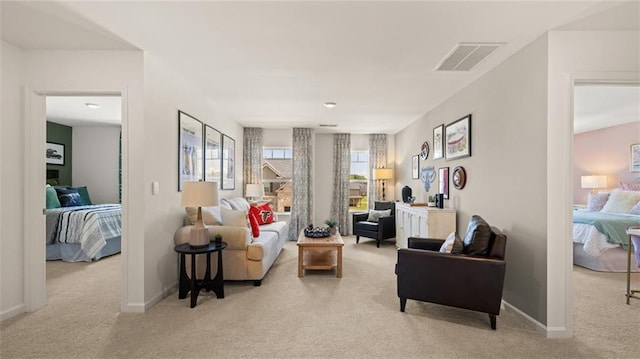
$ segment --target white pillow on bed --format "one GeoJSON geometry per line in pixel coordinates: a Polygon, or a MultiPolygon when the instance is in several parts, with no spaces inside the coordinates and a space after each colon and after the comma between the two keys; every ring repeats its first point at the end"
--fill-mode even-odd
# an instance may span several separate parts
{"type": "Polygon", "coordinates": [[[638,215],[640,215],[640,202],[638,202],[629,212],[629,214],[638,215]]]}
{"type": "Polygon", "coordinates": [[[615,189],[610,193],[609,199],[601,211],[611,213],[622,213],[627,214],[640,200],[640,191],[627,191],[615,189]]]}

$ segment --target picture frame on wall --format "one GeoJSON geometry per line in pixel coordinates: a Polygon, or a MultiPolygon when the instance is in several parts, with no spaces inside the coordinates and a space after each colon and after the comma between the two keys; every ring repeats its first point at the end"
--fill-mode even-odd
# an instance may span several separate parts
{"type": "Polygon", "coordinates": [[[222,133],[212,127],[205,125],[204,172],[204,180],[208,182],[217,182],[221,188],[222,170],[222,133]]]}
{"type": "Polygon", "coordinates": [[[182,191],[182,185],[184,182],[197,181],[202,181],[204,178],[203,174],[204,154],[203,144],[204,140],[203,131],[204,126],[202,122],[182,111],[178,111],[179,123],[179,136],[178,177],[178,191],[182,191]]]}
{"type": "Polygon", "coordinates": [[[412,179],[419,179],[419,155],[414,155],[412,158],[412,179]]]}
{"type": "Polygon", "coordinates": [[[46,164],[58,165],[63,166],[65,165],[65,146],[66,145],[52,142],[46,142],[46,164]]]}
{"type": "Polygon", "coordinates": [[[445,146],[445,158],[448,160],[471,156],[471,113],[445,126],[444,144],[445,146]]]}
{"type": "Polygon", "coordinates": [[[222,142],[222,173],[221,171],[222,179],[222,190],[235,190],[235,140],[223,133],[222,142]]]}
{"type": "Polygon", "coordinates": [[[441,124],[433,129],[433,159],[439,159],[444,157],[444,124],[441,124]]]}
{"type": "Polygon", "coordinates": [[[640,144],[632,144],[630,147],[630,172],[640,172],[640,144]]]}
{"type": "Polygon", "coordinates": [[[449,199],[449,167],[441,167],[443,168],[439,168],[439,189],[438,193],[439,193],[443,194],[443,198],[445,199],[449,199]]]}

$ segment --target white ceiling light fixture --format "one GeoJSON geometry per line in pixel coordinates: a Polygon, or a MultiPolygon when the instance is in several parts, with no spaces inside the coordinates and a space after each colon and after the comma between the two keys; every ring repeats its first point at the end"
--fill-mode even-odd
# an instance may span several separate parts
{"type": "Polygon", "coordinates": [[[338,105],[334,102],[326,102],[325,101],[324,106],[328,108],[333,108],[337,106],[338,105]]]}
{"type": "Polygon", "coordinates": [[[85,102],[85,106],[89,107],[87,108],[97,109],[101,107],[101,105],[94,103],[87,102],[86,104],[85,102]]]}
{"type": "Polygon", "coordinates": [[[436,71],[469,71],[501,47],[504,46],[504,43],[473,43],[465,42],[463,43],[458,43],[454,48],[440,63],[436,69],[436,71]]]}

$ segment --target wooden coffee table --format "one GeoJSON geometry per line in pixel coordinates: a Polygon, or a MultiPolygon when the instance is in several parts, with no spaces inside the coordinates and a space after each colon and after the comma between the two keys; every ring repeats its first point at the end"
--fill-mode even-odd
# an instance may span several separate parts
{"type": "Polygon", "coordinates": [[[304,277],[304,269],[323,270],[329,270],[336,269],[336,278],[342,278],[342,250],[344,243],[339,232],[328,237],[322,238],[316,238],[306,237],[303,230],[300,234],[297,241],[298,251],[298,277],[304,277]]]}

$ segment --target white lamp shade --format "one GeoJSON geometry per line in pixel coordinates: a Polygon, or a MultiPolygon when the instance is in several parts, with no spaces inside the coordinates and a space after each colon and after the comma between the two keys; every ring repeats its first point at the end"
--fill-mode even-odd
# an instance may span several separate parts
{"type": "Polygon", "coordinates": [[[392,179],[393,177],[393,171],[392,169],[382,168],[377,168],[379,169],[374,169],[373,178],[375,180],[383,180],[392,179]]]}
{"type": "Polygon", "coordinates": [[[218,205],[218,182],[183,182],[182,201],[182,207],[199,207],[214,206],[218,205]]]}
{"type": "Polygon", "coordinates": [[[264,188],[262,184],[247,184],[246,187],[246,197],[250,197],[252,198],[259,197],[263,197],[264,195],[264,188]]]}
{"type": "Polygon", "coordinates": [[[607,186],[607,177],[605,176],[596,176],[593,175],[589,176],[581,176],[581,187],[587,189],[591,189],[606,188],[607,186]]]}

